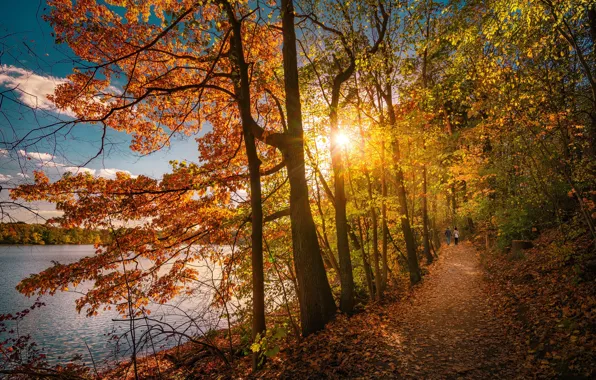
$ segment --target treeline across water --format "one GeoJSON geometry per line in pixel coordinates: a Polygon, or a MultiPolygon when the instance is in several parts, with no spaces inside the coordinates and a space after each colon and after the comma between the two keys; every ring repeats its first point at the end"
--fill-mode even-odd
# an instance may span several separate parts
{"type": "Polygon", "coordinates": [[[80,245],[87,244],[103,243],[109,241],[109,231],[105,230],[88,230],[80,228],[64,228],[41,224],[29,224],[21,222],[15,223],[0,223],[0,244],[19,244],[42,245],[76,244],[80,245]]]}

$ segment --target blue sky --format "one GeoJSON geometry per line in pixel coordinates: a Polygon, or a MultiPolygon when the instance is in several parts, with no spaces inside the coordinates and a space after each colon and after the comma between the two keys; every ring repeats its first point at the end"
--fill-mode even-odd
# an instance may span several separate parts
{"type": "MultiPolygon", "coordinates": [[[[109,145],[106,152],[91,162],[86,162],[98,151],[101,132],[98,126],[78,125],[67,134],[63,133],[22,146],[13,147],[12,143],[29,133],[59,120],[65,120],[69,117],[56,111],[46,97],[73,70],[72,53],[66,45],[56,45],[51,34],[52,28],[42,19],[46,5],[44,0],[24,0],[18,1],[0,0],[0,92],[0,148],[0,184],[4,189],[0,193],[0,201],[8,198],[6,189],[28,180],[33,170],[43,169],[53,178],[57,178],[65,171],[76,171],[78,166],[85,166],[79,170],[106,177],[112,177],[116,170],[127,171],[134,175],[144,175],[159,177],[169,170],[169,160],[197,161],[198,154],[195,136],[174,140],[168,149],[146,156],[139,156],[128,148],[130,138],[127,134],[109,130],[108,136],[109,145]],[[37,108],[35,112],[22,104],[37,108]]],[[[44,216],[55,216],[53,205],[42,203],[37,205],[44,216]]],[[[20,220],[33,221],[30,216],[20,212],[12,215],[20,220]]]]}

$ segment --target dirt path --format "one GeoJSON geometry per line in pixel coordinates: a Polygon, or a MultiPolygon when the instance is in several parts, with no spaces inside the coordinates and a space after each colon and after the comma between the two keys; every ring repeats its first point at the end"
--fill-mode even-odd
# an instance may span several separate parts
{"type": "Polygon", "coordinates": [[[457,246],[443,247],[441,260],[433,269],[431,275],[425,277],[424,283],[416,290],[410,304],[396,305],[395,322],[396,331],[403,339],[398,348],[399,354],[398,372],[405,377],[430,379],[469,378],[505,378],[509,379],[517,377],[516,356],[507,338],[503,323],[495,317],[484,289],[484,283],[476,252],[472,245],[465,242],[457,246]]]}
{"type": "Polygon", "coordinates": [[[499,319],[494,312],[495,306],[490,299],[476,252],[472,245],[464,242],[456,247],[443,247],[438,261],[430,267],[430,273],[425,275],[422,283],[416,286],[405,300],[370,306],[370,310],[348,318],[341,314],[323,331],[308,338],[299,345],[290,347],[277,362],[273,360],[261,377],[281,379],[467,379],[514,379],[525,378],[518,371],[525,355],[518,355],[504,328],[511,322],[499,319]]]}

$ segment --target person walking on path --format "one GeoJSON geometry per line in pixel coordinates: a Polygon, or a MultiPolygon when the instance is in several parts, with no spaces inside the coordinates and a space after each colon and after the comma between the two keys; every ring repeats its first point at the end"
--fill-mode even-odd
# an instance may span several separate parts
{"type": "Polygon", "coordinates": [[[447,245],[450,245],[452,232],[451,231],[449,228],[448,226],[445,232],[446,239],[447,243],[447,245]]]}
{"type": "Polygon", "coordinates": [[[455,245],[458,245],[459,237],[459,232],[456,226],[454,229],[453,236],[454,234],[454,241],[455,245]]]}

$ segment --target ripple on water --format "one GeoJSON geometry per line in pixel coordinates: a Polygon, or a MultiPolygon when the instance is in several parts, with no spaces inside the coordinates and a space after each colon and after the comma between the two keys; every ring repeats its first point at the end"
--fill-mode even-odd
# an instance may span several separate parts
{"type": "MultiPolygon", "coordinates": [[[[35,342],[42,347],[50,362],[55,362],[60,358],[69,358],[76,354],[82,355],[85,362],[91,363],[90,351],[96,362],[114,359],[115,344],[109,341],[112,332],[123,333],[127,327],[128,323],[116,322],[112,320],[120,318],[115,310],[101,311],[97,316],[89,318],[76,312],[75,301],[80,295],[72,292],[60,292],[53,296],[41,298],[46,306],[32,311],[18,326],[20,335],[30,334],[35,342]]],[[[22,279],[39,272],[52,265],[52,260],[64,264],[73,262],[83,257],[95,254],[93,246],[0,246],[0,314],[13,313],[28,308],[34,302],[34,298],[28,298],[17,292],[15,287],[22,279]]],[[[163,306],[152,308],[152,318],[170,313],[163,306]]],[[[178,319],[168,316],[168,321],[176,323],[178,319]]],[[[174,345],[173,340],[164,346],[174,345]]]]}

